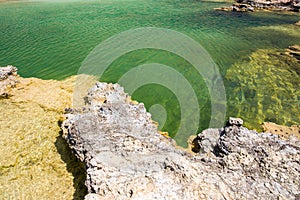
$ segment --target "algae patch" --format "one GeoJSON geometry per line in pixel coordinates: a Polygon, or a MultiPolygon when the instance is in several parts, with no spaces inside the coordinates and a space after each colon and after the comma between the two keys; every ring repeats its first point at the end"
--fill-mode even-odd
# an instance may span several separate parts
{"type": "Polygon", "coordinates": [[[300,86],[300,62],[296,59],[287,55],[277,50],[258,50],[250,55],[248,59],[236,63],[227,71],[226,78],[229,82],[230,86],[229,93],[234,94],[229,97],[228,101],[229,113],[235,113],[235,116],[239,116],[244,118],[247,127],[259,129],[260,126],[263,122],[268,121],[284,125],[300,124],[299,110],[300,86]]]}
{"type": "Polygon", "coordinates": [[[86,189],[84,185],[85,173],[82,167],[76,159],[71,153],[67,145],[62,139],[60,133],[60,127],[58,122],[62,117],[64,108],[70,106],[72,96],[74,77],[63,81],[55,81],[51,80],[47,81],[33,78],[28,79],[18,78],[17,87],[12,89],[10,93],[10,98],[0,100],[0,109],[1,115],[0,124],[1,130],[0,151],[1,155],[0,162],[0,199],[80,199],[85,195],[86,189]]]}

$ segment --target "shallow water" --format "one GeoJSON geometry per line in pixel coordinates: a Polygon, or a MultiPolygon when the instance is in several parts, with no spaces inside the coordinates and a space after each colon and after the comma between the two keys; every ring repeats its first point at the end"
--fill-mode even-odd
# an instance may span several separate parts
{"type": "MultiPolygon", "coordinates": [[[[236,93],[231,93],[233,88],[238,86],[225,77],[227,69],[236,66],[236,63],[246,59],[254,52],[260,49],[282,49],[294,44],[300,44],[300,33],[298,28],[292,25],[299,20],[299,14],[259,13],[231,13],[214,11],[213,8],[222,6],[227,4],[217,2],[178,0],[159,0],[137,1],[133,0],[69,1],[40,1],[6,2],[0,4],[0,67],[10,64],[19,68],[20,75],[24,77],[38,77],[44,79],[62,79],[76,74],[83,61],[93,48],[106,39],[125,30],[143,27],[154,27],[171,29],[186,34],[204,47],[217,65],[224,80],[228,100],[227,116],[237,116],[247,119],[255,120],[255,113],[239,112],[243,107],[239,104],[234,103],[236,93]],[[241,114],[250,116],[238,116],[241,114]]],[[[144,49],[128,53],[115,60],[102,77],[101,80],[111,82],[117,82],[121,76],[135,66],[147,63],[161,63],[172,67],[181,73],[190,83],[197,96],[201,112],[198,131],[208,127],[211,118],[210,114],[211,110],[210,96],[204,81],[187,61],[172,53],[160,50],[144,49]]],[[[151,105],[160,104],[166,107],[167,119],[161,119],[160,115],[154,113],[153,118],[161,122],[166,121],[163,130],[169,131],[173,137],[179,126],[181,114],[176,96],[168,88],[153,84],[148,84],[134,92],[133,98],[145,103],[146,107],[151,110],[151,105]]],[[[298,114],[299,102],[298,97],[292,96],[291,104],[297,109],[294,117],[283,120],[268,117],[275,122],[285,124],[294,123],[300,123],[298,114]]],[[[248,122],[250,126],[258,128],[258,124],[268,118],[261,117],[252,123],[248,122]]],[[[283,114],[284,107],[267,108],[274,109],[273,113],[277,115],[283,114]]],[[[257,106],[257,104],[250,102],[250,106],[257,106]]],[[[259,112],[265,112],[263,105],[259,112]]],[[[299,79],[297,72],[294,78],[299,79]]],[[[298,84],[295,89],[300,89],[298,84]]],[[[268,104],[267,100],[262,103],[268,104]]],[[[178,143],[182,143],[180,138],[178,143]]]]}

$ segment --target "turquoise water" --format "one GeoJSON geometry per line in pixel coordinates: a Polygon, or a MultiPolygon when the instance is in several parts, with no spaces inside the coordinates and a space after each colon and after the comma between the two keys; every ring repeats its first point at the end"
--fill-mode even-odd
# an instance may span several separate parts
{"type": "MultiPolygon", "coordinates": [[[[76,74],[82,62],[92,49],[105,39],[126,30],[143,27],[155,27],[171,29],[185,34],[201,44],[209,53],[217,65],[224,79],[228,99],[235,99],[235,94],[229,92],[237,85],[225,77],[226,71],[238,61],[247,59],[252,53],[260,49],[283,49],[291,45],[300,43],[299,27],[291,25],[300,19],[298,14],[260,13],[231,13],[214,11],[213,8],[223,6],[228,3],[193,0],[150,0],[146,1],[124,0],[78,1],[35,1],[7,2],[0,4],[0,67],[10,64],[19,68],[19,74],[24,77],[36,77],[44,79],[62,79],[76,74]]],[[[190,82],[197,95],[201,113],[198,132],[208,127],[210,116],[210,100],[206,86],[202,78],[196,74],[191,65],[183,59],[170,53],[158,50],[145,49],[129,53],[117,59],[105,73],[101,80],[115,83],[126,71],[135,66],[145,63],[157,62],[171,66],[185,76],[190,82]]],[[[179,106],[173,93],[162,87],[155,85],[147,85],[134,93],[133,98],[144,102],[148,110],[154,103],[160,103],[167,108],[168,118],[163,130],[169,131],[171,135],[177,131],[180,114],[179,106]]],[[[229,102],[227,115],[236,116],[241,106],[229,102]]],[[[291,119],[273,121],[284,124],[300,123],[299,116],[296,112],[291,119]]],[[[299,105],[299,100],[293,96],[292,104],[299,105]]],[[[249,119],[255,118],[255,113],[249,113],[249,119]]],[[[255,127],[263,121],[253,123],[255,127]]],[[[153,117],[158,119],[159,115],[153,117]]],[[[299,74],[295,74],[298,79],[299,74]]],[[[300,89],[298,85],[295,89],[300,89]]]]}

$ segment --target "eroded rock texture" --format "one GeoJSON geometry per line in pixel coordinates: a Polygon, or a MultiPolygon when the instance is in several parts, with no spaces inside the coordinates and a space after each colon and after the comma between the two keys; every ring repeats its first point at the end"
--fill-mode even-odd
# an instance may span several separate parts
{"type": "Polygon", "coordinates": [[[16,68],[12,66],[7,66],[5,67],[0,67],[0,98],[8,98],[10,94],[9,93],[10,90],[16,86],[18,76],[17,73],[17,68],[16,68]]]}
{"type": "Polygon", "coordinates": [[[85,100],[87,105],[81,110],[69,110],[66,119],[63,124],[64,137],[78,158],[85,163],[87,172],[86,184],[89,194],[84,198],[89,199],[225,199],[299,199],[300,187],[299,179],[300,175],[300,142],[295,136],[283,141],[276,135],[251,131],[239,125],[229,124],[224,129],[209,129],[198,135],[193,141],[195,154],[191,154],[176,147],[173,141],[159,134],[156,127],[152,122],[150,114],[146,112],[143,104],[133,103],[128,95],[124,93],[123,88],[116,84],[97,83],[89,92],[85,100]]]}
{"type": "Polygon", "coordinates": [[[293,125],[289,127],[288,126],[284,126],[280,125],[270,122],[264,122],[262,125],[264,132],[268,132],[271,133],[276,134],[284,138],[287,138],[292,134],[300,138],[300,125],[293,125]]]}
{"type": "Polygon", "coordinates": [[[251,12],[263,10],[278,11],[286,11],[299,12],[300,6],[300,1],[298,0],[235,0],[236,3],[233,3],[231,7],[226,7],[216,8],[215,10],[223,11],[244,12],[251,12]]]}

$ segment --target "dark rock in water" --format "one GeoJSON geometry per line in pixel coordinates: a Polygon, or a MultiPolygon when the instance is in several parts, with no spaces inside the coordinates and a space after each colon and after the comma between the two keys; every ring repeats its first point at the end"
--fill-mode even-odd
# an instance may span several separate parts
{"type": "Polygon", "coordinates": [[[254,9],[251,5],[247,4],[237,3],[235,3],[231,6],[232,10],[232,11],[241,12],[253,12],[254,10],[254,9]]]}
{"type": "Polygon", "coordinates": [[[232,6],[228,7],[215,8],[215,10],[226,11],[242,12],[254,12],[254,7],[252,7],[252,6],[248,4],[234,3],[232,6]]]}
{"type": "Polygon", "coordinates": [[[17,72],[17,68],[12,66],[8,66],[4,67],[0,67],[0,98],[8,98],[10,94],[9,95],[9,90],[15,86],[17,82],[17,76],[18,78],[17,72]]]}
{"type": "Polygon", "coordinates": [[[194,139],[194,151],[199,152],[194,154],[189,153],[176,147],[171,139],[166,138],[158,133],[157,128],[152,121],[150,114],[146,112],[144,105],[132,102],[129,96],[123,92],[123,88],[116,84],[97,83],[89,92],[86,98],[86,107],[81,110],[73,110],[68,115],[62,126],[65,138],[77,157],[86,164],[87,175],[86,184],[89,193],[84,199],[219,199],[295,199],[300,193],[300,140],[292,136],[287,140],[282,140],[276,135],[251,131],[241,126],[241,120],[233,118],[223,129],[209,129],[204,131],[194,139]]]}
{"type": "Polygon", "coordinates": [[[294,11],[299,12],[300,8],[300,1],[298,0],[296,1],[292,1],[292,7],[294,11]]]}
{"type": "Polygon", "coordinates": [[[287,48],[286,50],[286,54],[291,56],[295,58],[300,61],[300,46],[298,45],[292,45],[294,46],[289,46],[288,50],[287,48]]]}

